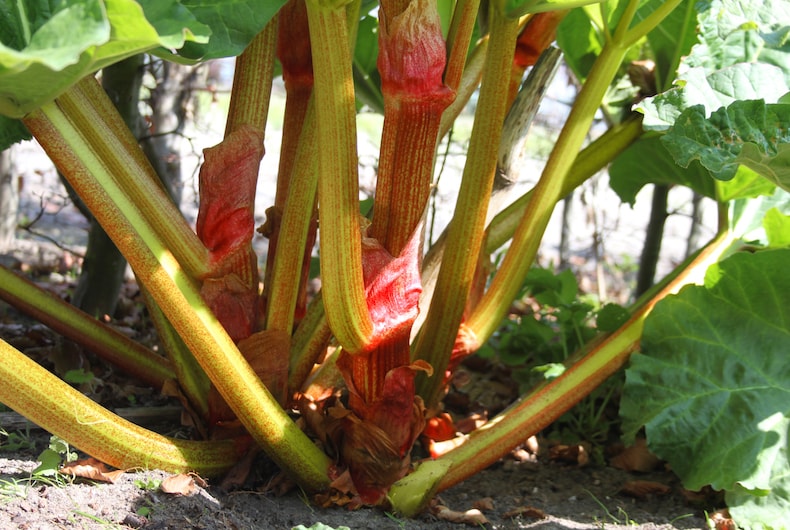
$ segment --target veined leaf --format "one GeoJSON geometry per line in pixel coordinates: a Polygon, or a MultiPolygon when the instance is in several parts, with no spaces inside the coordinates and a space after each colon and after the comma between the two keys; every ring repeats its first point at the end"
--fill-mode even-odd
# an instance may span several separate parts
{"type": "Polygon", "coordinates": [[[625,432],[633,434],[644,424],[651,450],[668,461],[689,489],[697,489],[709,483],[716,489],[732,490],[737,485],[760,494],[768,492],[782,473],[786,476],[789,469],[775,467],[787,445],[787,431],[790,424],[790,366],[787,362],[787,346],[790,342],[790,307],[787,303],[790,279],[786,272],[790,248],[754,253],[738,253],[709,269],[703,286],[690,286],[658,303],[646,321],[642,341],[643,354],[634,355],[627,371],[621,407],[625,432]]]}
{"type": "Polygon", "coordinates": [[[661,140],[680,166],[688,167],[692,160],[699,160],[717,179],[728,180],[735,176],[739,164],[743,164],[784,189],[790,190],[790,104],[766,104],[760,100],[747,101],[737,101],[726,108],[721,108],[711,114],[710,118],[705,119],[705,110],[700,104],[683,111],[672,128],[661,140]]]}
{"type": "Polygon", "coordinates": [[[702,67],[696,67],[683,74],[678,82],[678,86],[654,97],[646,99],[635,108],[645,115],[643,125],[646,130],[665,130],[673,125],[682,112],[691,106],[700,105],[705,108],[707,115],[722,106],[727,106],[737,100],[762,99],[769,103],[776,103],[788,90],[784,72],[776,66],[762,63],[739,63],[708,74],[702,67]]]}
{"type": "Polygon", "coordinates": [[[710,112],[737,99],[763,99],[772,104],[790,87],[790,27],[785,22],[790,19],[790,4],[783,0],[768,0],[761,2],[746,0],[710,0],[695,4],[698,10],[699,42],[682,61],[684,73],[679,79],[678,87],[641,102],[637,109],[645,114],[644,125],[646,129],[663,130],[669,127],[683,110],[691,105],[702,104],[710,112]]]}
{"type": "Polygon", "coordinates": [[[626,149],[609,167],[610,185],[623,202],[627,202],[633,206],[638,192],[648,183],[671,184],[680,184],[691,188],[704,196],[712,198],[716,198],[715,182],[710,176],[709,172],[697,162],[690,163],[687,167],[683,168],[677,164],[661,141],[659,136],[651,135],[645,135],[626,149]]]}
{"type": "Polygon", "coordinates": [[[779,453],[775,461],[770,484],[771,493],[764,496],[757,496],[742,487],[738,486],[732,491],[727,491],[725,497],[731,515],[742,530],[769,530],[786,528],[786,518],[790,510],[790,465],[788,461],[786,439],[785,446],[779,453]]]}
{"type": "Polygon", "coordinates": [[[49,2],[30,0],[18,3],[15,12],[3,12],[3,27],[14,28],[13,37],[0,46],[0,113],[17,119],[56,97],[81,78],[105,66],[158,46],[181,46],[187,39],[207,41],[210,31],[174,0],[158,3],[154,11],[159,20],[153,25],[149,22],[140,4],[131,0],[67,0],[58,4],[54,11],[49,11],[49,2]],[[169,34],[158,34],[157,29],[168,30],[169,34]]]}
{"type": "Polygon", "coordinates": [[[757,2],[746,0],[708,0],[698,4],[700,33],[699,42],[685,62],[690,67],[701,67],[710,72],[738,63],[758,62],[776,65],[782,69],[790,83],[790,49],[788,45],[790,6],[785,0],[764,0],[757,2]]]}
{"type": "MultiPolygon", "coordinates": [[[[268,0],[264,2],[257,0],[227,0],[219,2],[212,0],[180,0],[180,2],[198,21],[211,29],[211,39],[207,41],[192,40],[185,43],[178,51],[176,55],[171,55],[160,49],[155,52],[175,61],[189,63],[223,57],[227,57],[239,55],[272,18],[286,2],[286,0],[268,0]]],[[[147,4],[158,5],[159,0],[145,0],[147,4]]]]}

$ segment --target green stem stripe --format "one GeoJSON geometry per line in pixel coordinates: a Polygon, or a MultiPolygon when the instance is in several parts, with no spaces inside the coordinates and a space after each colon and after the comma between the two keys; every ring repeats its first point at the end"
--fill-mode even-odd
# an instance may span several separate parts
{"type": "Polygon", "coordinates": [[[326,316],[334,335],[339,343],[349,352],[365,351],[372,337],[373,325],[367,308],[361,262],[361,239],[358,200],[358,183],[356,141],[356,113],[351,60],[345,10],[341,2],[339,7],[327,6],[321,0],[307,0],[307,7],[313,57],[314,87],[319,153],[319,214],[322,285],[326,316]]]}
{"type": "Polygon", "coordinates": [[[136,206],[114,183],[109,174],[111,170],[93,149],[93,145],[61,109],[56,101],[28,115],[25,123],[75,188],[130,263],[140,280],[149,291],[221,394],[253,437],[282,468],[304,487],[312,490],[323,489],[328,483],[327,472],[329,460],[292,421],[261,382],[203,300],[191,276],[181,266],[157,231],[151,228],[136,206]]]}
{"type": "Polygon", "coordinates": [[[208,252],[164,190],[158,177],[134,137],[97,81],[89,76],[72,87],[57,99],[57,104],[79,129],[96,154],[108,168],[107,176],[114,183],[102,182],[102,186],[119,187],[137,207],[150,225],[155,227],[179,261],[193,277],[199,278],[206,275],[209,265],[208,252]]]}
{"type": "Polygon", "coordinates": [[[217,476],[228,470],[243,454],[245,446],[232,440],[198,442],[168,438],[142,428],[106,410],[40,366],[4,341],[0,340],[0,401],[33,422],[101,461],[120,469],[143,468],[156,468],[171,472],[193,471],[205,476],[217,476]]]}
{"type": "MultiPolygon", "coordinates": [[[[645,319],[658,301],[679,291],[684,285],[701,282],[708,267],[717,261],[722,252],[732,244],[733,239],[731,233],[722,233],[668,277],[637,304],[631,318],[616,332],[595,341],[589,352],[574,356],[577,360],[559,377],[541,386],[508,409],[471,434],[465,443],[435,460],[445,474],[440,478],[429,475],[436,472],[437,466],[418,467],[414,473],[393,486],[391,497],[404,499],[404,509],[412,512],[419,504],[412,499],[420,492],[400,492],[399,488],[408,488],[410,483],[424,484],[435,483],[436,491],[442,491],[472,476],[498,460],[529,437],[550,424],[623,366],[633,352],[638,349],[645,319]]],[[[425,497],[421,503],[427,502],[430,497],[425,497]]]]}
{"type": "Polygon", "coordinates": [[[438,403],[442,390],[443,377],[451,355],[472,283],[484,232],[488,201],[492,188],[500,137],[506,112],[506,98],[510,77],[501,73],[509,71],[519,27],[518,20],[509,20],[492,8],[491,32],[480,92],[480,96],[455,213],[448,229],[448,238],[434,294],[425,323],[414,345],[413,357],[427,361],[433,368],[434,377],[418,376],[418,390],[429,408],[438,403]]]}
{"type": "Polygon", "coordinates": [[[165,381],[177,378],[172,365],[166,359],[85,313],[2,266],[0,266],[0,298],[66,337],[79,343],[108,361],[115,364],[131,375],[140,379],[160,390],[165,381]]]}
{"type": "Polygon", "coordinates": [[[266,325],[267,329],[278,329],[290,334],[293,328],[294,316],[298,298],[305,254],[315,203],[318,181],[318,174],[316,166],[316,140],[314,99],[310,97],[304,119],[304,124],[295,153],[292,174],[287,189],[283,211],[277,239],[285,244],[277,246],[277,251],[273,257],[268,299],[266,325]]]}
{"type": "Polygon", "coordinates": [[[242,125],[249,125],[264,135],[268,113],[275,62],[275,53],[278,24],[278,17],[275,16],[251,42],[244,51],[237,59],[225,132],[225,138],[242,125]]]}

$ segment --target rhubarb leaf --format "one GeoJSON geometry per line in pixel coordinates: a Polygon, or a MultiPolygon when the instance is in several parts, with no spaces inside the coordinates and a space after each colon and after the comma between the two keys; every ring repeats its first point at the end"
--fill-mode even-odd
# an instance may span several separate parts
{"type": "MultiPolygon", "coordinates": [[[[271,0],[264,2],[256,0],[236,0],[219,2],[212,0],[181,0],[180,2],[197,20],[211,29],[211,39],[207,41],[188,41],[180,48],[175,56],[165,54],[167,58],[187,63],[237,55],[241,54],[248,44],[264,27],[287,1],[285,0],[271,0]]],[[[160,0],[146,0],[153,5],[157,5],[160,0]]]]}
{"type": "Polygon", "coordinates": [[[787,516],[790,512],[790,463],[788,463],[787,444],[785,438],[785,445],[780,451],[775,461],[770,484],[771,491],[768,495],[760,496],[753,494],[741,486],[737,486],[734,490],[726,492],[725,497],[731,515],[737,523],[739,528],[746,530],[766,530],[784,528],[787,516]]]}
{"type": "Polygon", "coordinates": [[[790,4],[783,0],[767,0],[760,2],[745,0],[711,0],[694,4],[698,10],[699,42],[681,62],[684,73],[676,83],[677,87],[640,103],[637,108],[645,114],[644,126],[648,129],[665,130],[672,124],[683,109],[699,104],[705,105],[708,113],[737,99],[765,99],[767,103],[773,103],[788,90],[790,83],[790,27],[785,23],[790,17],[790,4]]]}
{"type": "Polygon", "coordinates": [[[152,11],[158,18],[155,24],[149,22],[142,6],[132,0],[71,0],[60,2],[52,9],[49,2],[41,1],[18,2],[15,9],[3,11],[3,25],[10,33],[0,46],[0,114],[19,118],[56,97],[81,78],[103,67],[158,46],[180,46],[187,40],[207,41],[210,29],[198,22],[174,0],[157,3],[152,11]],[[160,34],[157,30],[168,30],[167,34],[160,34]]]}
{"type": "Polygon", "coordinates": [[[741,63],[707,74],[702,67],[694,68],[683,74],[678,82],[678,87],[669,90],[653,98],[648,98],[636,108],[645,115],[643,125],[646,130],[666,130],[674,123],[685,109],[697,105],[704,107],[707,115],[722,106],[727,106],[737,100],[762,99],[769,103],[776,103],[788,90],[784,72],[773,65],[758,63],[741,63]]]}
{"type": "Polygon", "coordinates": [[[609,169],[610,185],[623,202],[634,205],[638,192],[648,183],[669,184],[680,184],[691,188],[705,197],[716,198],[715,181],[710,177],[710,173],[696,161],[683,168],[677,164],[658,137],[654,135],[645,135],[630,146],[614,160],[609,169]]]}
{"type": "Polygon", "coordinates": [[[766,104],[762,100],[736,101],[728,107],[715,110],[707,120],[703,106],[695,106],[683,111],[672,128],[661,140],[680,166],[687,167],[694,160],[698,160],[719,180],[729,180],[734,177],[739,164],[743,164],[786,190],[790,190],[790,123],[790,104],[766,104]]]}
{"type": "MultiPolygon", "coordinates": [[[[739,253],[709,268],[703,286],[689,286],[658,303],[645,322],[641,354],[634,355],[627,371],[621,406],[625,432],[632,436],[644,424],[651,451],[669,462],[687,488],[695,490],[709,484],[715,489],[733,490],[737,485],[756,494],[766,494],[778,482],[785,481],[788,471],[786,464],[779,465],[787,446],[787,432],[790,425],[790,366],[787,362],[787,346],[790,342],[790,307],[787,303],[790,279],[786,272],[790,249],[779,249],[752,253],[739,253]]],[[[774,494],[784,495],[778,487],[774,494]]]]}

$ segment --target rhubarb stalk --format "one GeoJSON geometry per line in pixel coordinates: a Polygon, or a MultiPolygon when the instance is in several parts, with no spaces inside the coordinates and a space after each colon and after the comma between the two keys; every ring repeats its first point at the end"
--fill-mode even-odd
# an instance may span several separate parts
{"type": "Polygon", "coordinates": [[[438,403],[445,374],[472,286],[483,236],[488,200],[492,187],[501,130],[506,111],[506,97],[510,78],[501,74],[509,71],[519,27],[517,20],[508,20],[497,8],[491,8],[491,30],[475,122],[471,138],[459,196],[454,215],[448,230],[448,240],[434,295],[425,324],[418,335],[414,348],[413,357],[427,361],[433,367],[435,376],[432,380],[423,378],[418,383],[418,389],[430,408],[438,403]]]}

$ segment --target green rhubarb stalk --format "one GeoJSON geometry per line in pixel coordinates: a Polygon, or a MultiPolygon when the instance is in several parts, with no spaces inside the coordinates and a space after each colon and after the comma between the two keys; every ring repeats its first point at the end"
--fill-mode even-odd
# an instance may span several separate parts
{"type": "Polygon", "coordinates": [[[205,476],[217,476],[228,470],[244,454],[244,445],[232,440],[199,442],[169,438],[144,429],[108,411],[40,366],[4,341],[0,340],[0,402],[15,410],[34,423],[105,463],[121,469],[148,467],[174,472],[192,471],[205,476]]]}
{"type": "Polygon", "coordinates": [[[433,377],[418,376],[418,391],[430,408],[438,402],[444,376],[471,288],[481,246],[489,197],[492,188],[500,136],[506,112],[505,104],[510,78],[501,72],[509,72],[519,25],[517,20],[508,20],[499,10],[491,9],[491,31],[476,117],[470,141],[468,155],[454,216],[448,230],[448,238],[434,296],[424,325],[415,342],[413,357],[427,361],[434,369],[433,377]]]}
{"type": "MultiPolygon", "coordinates": [[[[511,302],[516,296],[534,260],[542,237],[556,203],[562,198],[571,168],[588,132],[595,114],[605,93],[615,76],[629,47],[644,33],[635,36],[632,32],[626,31],[638,7],[638,1],[631,0],[624,13],[613,36],[606,42],[576,100],[566,123],[557,140],[539,181],[534,190],[524,216],[514,234],[512,243],[491,285],[467,321],[467,326],[476,336],[478,344],[482,344],[498,327],[511,302]]],[[[680,0],[669,0],[638,25],[639,30],[647,32],[660,22],[680,0]],[[652,25],[643,24],[649,19],[652,25]]]]}
{"type": "Polygon", "coordinates": [[[466,62],[470,43],[475,26],[481,0],[460,0],[456,3],[447,37],[447,65],[444,77],[444,82],[451,90],[456,91],[459,87],[466,62]]]}
{"type": "Polygon", "coordinates": [[[325,2],[317,0],[307,0],[307,6],[315,83],[314,89],[317,121],[319,172],[319,212],[322,286],[326,315],[336,339],[347,350],[352,352],[363,351],[369,343],[373,326],[367,307],[362,270],[356,142],[355,101],[349,40],[346,22],[345,1],[325,2]]]}
{"type": "Polygon", "coordinates": [[[279,245],[273,257],[268,288],[266,329],[278,329],[291,334],[293,327],[296,307],[299,295],[306,249],[313,219],[318,183],[318,174],[316,166],[316,141],[315,110],[311,97],[308,107],[293,164],[293,171],[287,191],[277,239],[288,243],[284,245],[279,245]]]}
{"type": "Polygon", "coordinates": [[[0,298],[66,337],[81,344],[104,359],[123,369],[127,373],[142,380],[160,390],[166,381],[177,378],[173,366],[166,359],[87,314],[0,265],[0,298]]]}
{"type": "Polygon", "coordinates": [[[237,58],[226,125],[225,138],[242,125],[249,125],[263,134],[267,120],[275,62],[275,48],[277,32],[277,17],[273,17],[264,28],[250,43],[241,55],[237,58]]]}
{"type": "Polygon", "coordinates": [[[329,460],[292,421],[265,387],[201,297],[192,275],[179,263],[157,230],[151,227],[139,208],[111,178],[110,171],[117,164],[107,163],[100,155],[107,155],[86,138],[83,130],[92,128],[93,122],[72,121],[73,114],[65,114],[57,100],[43,106],[25,118],[25,123],[91,210],[128,260],[141,282],[145,285],[223,397],[258,444],[288,473],[302,486],[311,490],[324,489],[328,483],[327,472],[329,460]]]}
{"type": "Polygon", "coordinates": [[[425,468],[421,465],[409,476],[394,485],[390,491],[391,501],[402,499],[402,504],[393,506],[397,512],[409,516],[416,514],[431,498],[422,491],[437,492],[447,489],[491,465],[529,437],[549,425],[623,366],[631,354],[638,349],[645,319],[658,301],[677,292],[685,285],[702,281],[705,272],[733,242],[732,233],[722,232],[701,250],[636,304],[631,317],[621,328],[605,337],[594,340],[590,350],[574,356],[575,362],[568,367],[562,375],[544,384],[480,428],[473,432],[463,444],[442,456],[425,468]]]}
{"type": "Polygon", "coordinates": [[[488,49],[488,36],[482,38],[471,53],[470,53],[460,79],[456,89],[455,87],[456,96],[454,100],[448,107],[443,114],[440,126],[440,138],[444,138],[453,126],[457,118],[466,107],[471,97],[477,90],[480,83],[488,49]]]}
{"type": "Polygon", "coordinates": [[[312,95],[313,77],[308,22],[304,0],[291,0],[279,11],[280,27],[277,51],[282,66],[286,95],[286,102],[275,203],[267,212],[272,222],[267,219],[269,243],[265,284],[266,329],[279,329],[291,335],[297,309],[301,313],[306,302],[306,288],[310,255],[314,244],[316,227],[317,163],[315,107],[312,95]],[[278,246],[280,240],[288,242],[278,246]]]}
{"type": "Polygon", "coordinates": [[[115,181],[133,203],[137,204],[150,226],[156,226],[178,260],[193,277],[203,277],[208,271],[208,252],[192,230],[165,191],[158,177],[129,129],[98,82],[89,75],[70,88],[58,98],[58,107],[75,122],[91,125],[82,128],[87,142],[91,144],[99,157],[103,159],[108,168],[107,177],[115,181]]]}
{"type": "MultiPolygon", "coordinates": [[[[190,407],[197,415],[196,421],[205,421],[209,416],[209,406],[208,399],[210,384],[208,377],[166,316],[158,306],[153,298],[145,287],[141,285],[141,289],[150,318],[156,329],[158,338],[167,356],[171,360],[179,388],[188,401],[190,407]]],[[[200,430],[203,426],[196,423],[196,427],[200,430]]]]}
{"type": "Polygon", "coordinates": [[[321,355],[325,353],[331,338],[331,332],[325,314],[320,291],[308,307],[306,314],[297,328],[292,338],[291,356],[289,366],[289,396],[293,396],[295,392],[302,390],[303,384],[310,374],[321,355]]]}

